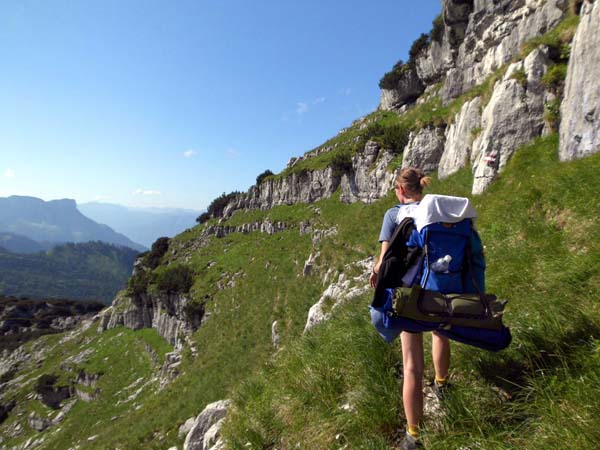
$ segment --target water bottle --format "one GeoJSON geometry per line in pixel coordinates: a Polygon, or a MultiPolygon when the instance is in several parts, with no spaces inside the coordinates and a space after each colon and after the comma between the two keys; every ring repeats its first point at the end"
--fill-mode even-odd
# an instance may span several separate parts
{"type": "Polygon", "coordinates": [[[431,270],[435,272],[442,273],[448,273],[449,266],[452,259],[451,255],[445,255],[444,257],[440,258],[433,263],[431,265],[431,270]]]}

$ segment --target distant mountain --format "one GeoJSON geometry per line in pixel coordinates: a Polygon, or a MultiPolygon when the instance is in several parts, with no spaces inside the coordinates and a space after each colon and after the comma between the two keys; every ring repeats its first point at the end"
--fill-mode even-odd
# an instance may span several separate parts
{"type": "Polygon", "coordinates": [[[195,220],[202,211],[170,208],[135,208],[107,203],[91,202],[89,203],[78,204],[78,209],[84,214],[97,222],[106,224],[115,230],[148,247],[159,237],[164,236],[171,237],[196,224],[195,220]]]}
{"type": "Polygon", "coordinates": [[[0,250],[0,295],[11,296],[25,296],[37,298],[68,298],[78,300],[96,300],[106,304],[110,303],[117,292],[124,287],[132,271],[134,262],[138,252],[129,248],[117,246],[96,241],[76,244],[70,243],[56,246],[51,250],[34,254],[17,254],[0,250]]]}
{"type": "Polygon", "coordinates": [[[49,247],[24,236],[12,233],[0,232],[0,247],[10,252],[17,253],[35,253],[47,250],[49,249],[49,247]]]}
{"type": "Polygon", "coordinates": [[[5,198],[0,198],[0,232],[14,233],[28,238],[43,244],[53,244],[69,242],[78,242],[99,241],[132,248],[139,251],[146,251],[145,247],[133,241],[126,236],[116,232],[108,226],[98,223],[83,215],[77,208],[75,201],[70,199],[54,200],[47,202],[38,198],[22,196],[12,196],[5,198]]]}

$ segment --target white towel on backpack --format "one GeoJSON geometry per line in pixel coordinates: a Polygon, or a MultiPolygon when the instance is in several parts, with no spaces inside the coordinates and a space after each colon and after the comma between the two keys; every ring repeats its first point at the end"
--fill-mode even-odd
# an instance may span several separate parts
{"type": "Polygon", "coordinates": [[[430,224],[439,222],[456,223],[468,218],[472,219],[477,217],[477,213],[470,203],[468,198],[440,195],[427,194],[422,200],[414,213],[415,225],[419,232],[426,226],[430,224]]]}

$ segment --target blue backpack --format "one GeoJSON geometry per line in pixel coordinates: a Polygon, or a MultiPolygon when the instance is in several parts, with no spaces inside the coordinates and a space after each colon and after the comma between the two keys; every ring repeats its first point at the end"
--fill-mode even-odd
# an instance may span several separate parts
{"type": "Polygon", "coordinates": [[[420,232],[415,229],[406,245],[418,247],[423,249],[423,263],[420,275],[419,285],[425,289],[445,294],[456,293],[485,293],[485,262],[481,240],[474,227],[471,219],[465,219],[456,223],[432,223],[422,228],[420,232]]]}

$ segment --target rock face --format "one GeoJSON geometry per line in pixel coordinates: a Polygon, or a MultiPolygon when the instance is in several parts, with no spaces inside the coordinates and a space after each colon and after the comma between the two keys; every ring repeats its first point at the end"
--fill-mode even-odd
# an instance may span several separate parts
{"type": "MultiPolygon", "coordinates": [[[[474,86],[483,82],[486,77],[507,63],[518,54],[523,44],[534,37],[541,35],[558,24],[564,16],[568,4],[568,0],[476,0],[465,31],[464,39],[457,51],[452,66],[447,72],[442,91],[444,100],[447,101],[458,96],[474,86]]],[[[444,0],[444,4],[454,2],[444,0]]]]}
{"type": "Polygon", "coordinates": [[[357,154],[352,158],[352,163],[353,171],[344,175],[341,180],[341,194],[340,198],[342,202],[351,203],[358,201],[369,203],[378,199],[384,196],[390,188],[395,174],[387,169],[395,155],[392,151],[383,149],[376,143],[372,141],[368,141],[365,146],[364,151],[357,154]]]}
{"type": "Polygon", "coordinates": [[[457,54],[458,48],[463,41],[469,22],[469,18],[473,8],[473,0],[447,0],[442,2],[442,20],[443,28],[437,32],[442,36],[433,36],[429,46],[417,59],[416,64],[418,76],[422,81],[428,85],[436,82],[442,78],[446,71],[452,67],[457,54]]]}
{"type": "Polygon", "coordinates": [[[230,400],[220,400],[220,401],[209,404],[197,417],[190,431],[186,437],[183,448],[185,450],[209,450],[214,447],[217,443],[219,427],[212,428],[218,421],[222,425],[222,420],[226,415],[230,404],[230,400]],[[208,444],[212,444],[209,448],[208,444]]]}
{"type": "Polygon", "coordinates": [[[279,326],[277,321],[272,322],[271,333],[271,338],[272,344],[275,349],[278,349],[280,346],[280,339],[281,341],[279,330],[279,326]]]}
{"type": "Polygon", "coordinates": [[[266,219],[262,222],[255,221],[257,222],[248,223],[237,226],[228,226],[212,225],[205,229],[204,234],[207,236],[214,235],[219,238],[225,237],[227,235],[233,233],[242,233],[246,234],[257,231],[271,235],[286,229],[286,225],[282,222],[277,222],[273,223],[268,219],[266,219]]]}
{"type": "Polygon", "coordinates": [[[426,172],[431,172],[437,169],[441,157],[444,150],[444,132],[443,128],[431,127],[427,127],[416,132],[411,132],[409,138],[409,142],[404,151],[402,165],[402,167],[416,167],[420,168],[426,172]]]}
{"type": "Polygon", "coordinates": [[[112,306],[104,311],[100,321],[99,332],[122,325],[134,330],[145,328],[155,328],[160,335],[172,345],[180,347],[184,340],[200,326],[204,310],[190,307],[190,299],[183,294],[143,294],[131,297],[121,292],[115,299],[112,306]]]}
{"type": "Polygon", "coordinates": [[[600,64],[600,36],[598,32],[600,28],[600,2],[597,0],[593,2],[585,1],[581,9],[579,26],[573,40],[565,87],[564,98],[561,107],[560,144],[559,156],[562,161],[570,160],[583,157],[600,151],[600,78],[598,71],[600,64]]]}
{"type": "Polygon", "coordinates": [[[471,161],[472,149],[475,132],[480,129],[481,123],[481,97],[476,98],[464,104],[459,113],[455,116],[454,121],[446,130],[444,149],[439,163],[438,172],[439,179],[443,179],[455,173],[461,168],[471,161]]]}
{"type": "MultiPolygon", "coordinates": [[[[260,209],[264,210],[280,205],[287,205],[299,203],[311,203],[331,196],[341,186],[341,201],[350,203],[360,201],[368,203],[378,199],[385,195],[390,188],[394,174],[388,170],[388,166],[394,157],[394,151],[387,149],[383,149],[373,141],[368,141],[365,146],[364,150],[353,156],[351,167],[344,171],[336,171],[331,167],[321,170],[306,171],[295,173],[283,178],[265,180],[257,186],[252,186],[247,193],[240,194],[231,201],[224,210],[223,217],[230,217],[236,210],[260,209]]],[[[285,224],[277,223],[266,227],[259,223],[247,230],[222,230],[223,233],[236,231],[247,232],[260,228],[261,232],[277,232],[285,228],[285,224]]],[[[307,153],[302,159],[306,159],[308,155],[321,154],[325,151],[307,153]]],[[[296,158],[288,164],[291,168],[296,162],[296,158]]],[[[218,226],[215,226],[215,234],[219,236],[218,226]]],[[[331,147],[329,151],[335,149],[331,147]]]]}
{"type": "Polygon", "coordinates": [[[33,429],[40,432],[52,425],[52,423],[50,420],[40,417],[33,412],[28,416],[28,425],[33,429]]]}
{"type": "Polygon", "coordinates": [[[317,200],[331,196],[339,186],[341,175],[335,176],[332,167],[323,170],[305,171],[298,173],[294,173],[287,177],[283,178],[265,180],[257,186],[251,187],[247,193],[238,196],[224,209],[224,216],[228,217],[235,211],[241,209],[268,209],[274,206],[298,203],[311,203],[317,200]]]}
{"type": "Polygon", "coordinates": [[[381,95],[380,108],[384,110],[396,110],[405,104],[414,102],[424,91],[425,87],[418,75],[416,69],[411,66],[406,66],[406,68],[394,89],[381,89],[381,95]]]}
{"type": "MultiPolygon", "coordinates": [[[[350,278],[343,273],[339,275],[337,281],[328,286],[317,303],[312,306],[309,311],[304,331],[306,332],[316,325],[329,319],[333,311],[345,302],[362,295],[370,289],[368,282],[371,268],[373,264],[373,258],[370,257],[364,260],[358,261],[345,267],[348,271],[357,268],[360,270],[360,275],[350,278]]],[[[329,280],[329,275],[326,273],[325,280],[329,280]]]]}
{"type": "Polygon", "coordinates": [[[517,148],[528,142],[535,137],[540,136],[544,125],[543,121],[544,101],[545,94],[540,82],[547,69],[549,61],[546,48],[542,47],[530,53],[524,61],[520,61],[511,65],[502,80],[496,83],[492,96],[482,115],[482,132],[474,145],[474,182],[472,190],[473,194],[481,194],[504,167],[517,148]]]}
{"type": "Polygon", "coordinates": [[[442,27],[437,29],[427,48],[417,56],[414,63],[418,80],[413,79],[415,74],[406,75],[396,90],[382,90],[380,108],[386,110],[393,110],[416,99],[414,95],[416,86],[428,86],[443,79],[442,97],[445,102],[457,97],[474,86],[483,82],[485,78],[517,56],[524,43],[556,26],[565,15],[569,0],[442,0],[442,27]]]}

